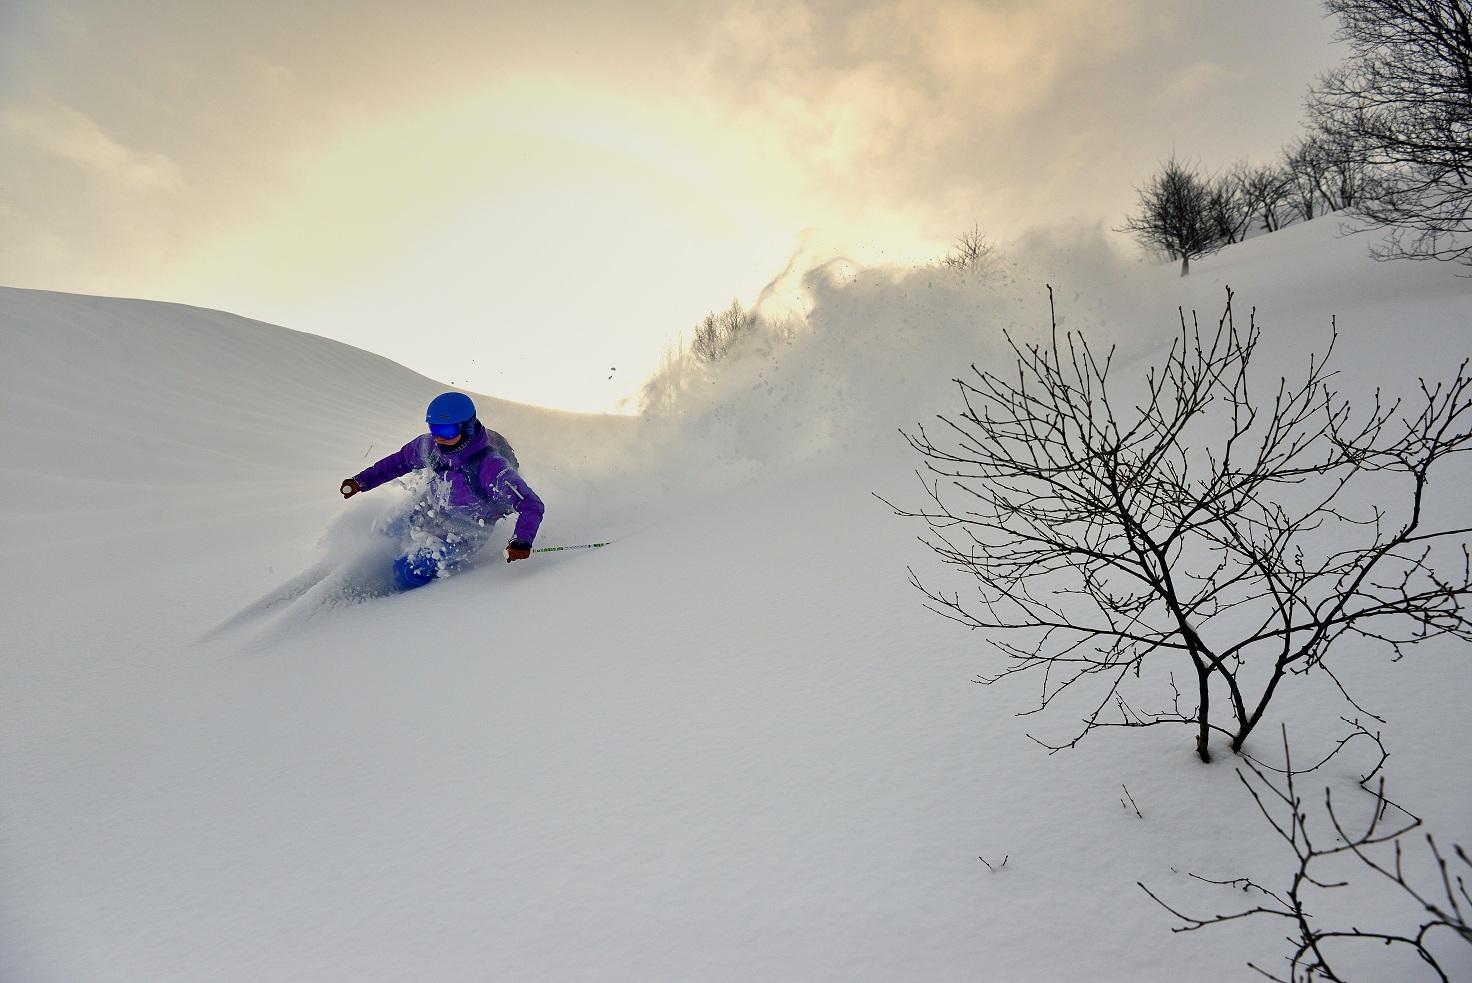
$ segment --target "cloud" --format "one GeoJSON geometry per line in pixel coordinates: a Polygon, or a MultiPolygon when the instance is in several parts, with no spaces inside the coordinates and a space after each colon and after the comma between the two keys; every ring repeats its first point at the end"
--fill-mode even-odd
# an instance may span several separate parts
{"type": "Polygon", "coordinates": [[[67,161],[128,188],[153,191],[174,190],[183,185],[183,172],[177,163],[164,154],[128,146],[108,135],[95,120],[73,107],[48,99],[37,99],[27,103],[12,103],[0,107],[0,128],[14,140],[52,157],[67,161]]]}
{"type": "Polygon", "coordinates": [[[780,127],[791,144],[807,148],[814,159],[850,163],[902,154],[911,157],[941,150],[949,138],[979,125],[1013,120],[1044,103],[1070,68],[1106,60],[1141,39],[1142,3],[1130,0],[1103,5],[1078,0],[874,0],[824,12],[811,2],[754,3],[732,7],[717,21],[695,68],[704,86],[725,91],[743,116],[780,127]]]}
{"type": "Polygon", "coordinates": [[[1086,113],[1078,123],[1061,123],[1061,114],[1098,95],[1084,78],[1137,71],[1133,52],[1170,30],[1175,15],[1135,0],[1099,4],[1083,0],[860,0],[841,4],[822,0],[733,2],[711,20],[683,63],[689,82],[682,89],[706,100],[708,114],[755,152],[772,186],[786,186],[795,202],[845,202],[842,212],[806,210],[810,224],[866,225],[865,213],[900,216],[916,227],[1011,223],[1029,206],[997,189],[1022,182],[1046,200],[1060,193],[1039,172],[1057,169],[1072,132],[1099,115],[1086,113]]]}
{"type": "Polygon", "coordinates": [[[858,57],[889,61],[927,80],[932,95],[947,105],[967,104],[985,116],[1009,119],[1035,106],[1051,93],[1065,67],[1107,57],[1136,40],[1140,3],[1118,2],[1105,5],[1074,0],[1035,0],[1028,2],[957,0],[896,0],[876,5],[856,20],[847,32],[850,50],[858,57]]]}
{"type": "Polygon", "coordinates": [[[1164,108],[1173,110],[1194,104],[1205,92],[1214,87],[1224,87],[1230,85],[1240,74],[1228,70],[1216,63],[1209,61],[1197,61],[1178,71],[1165,85],[1155,101],[1164,108]]]}

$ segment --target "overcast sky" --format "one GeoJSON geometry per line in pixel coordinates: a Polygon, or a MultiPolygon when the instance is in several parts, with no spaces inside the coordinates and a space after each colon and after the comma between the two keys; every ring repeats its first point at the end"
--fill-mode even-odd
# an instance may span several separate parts
{"type": "Polygon", "coordinates": [[[1172,151],[1216,168],[1243,157],[1266,161],[1298,132],[1305,87],[1341,56],[1317,0],[874,0],[870,2],[424,2],[0,0],[0,284],[173,300],[232,311],[343,340],[467,388],[546,405],[603,411],[635,393],[670,339],[734,297],[749,302],[802,242],[870,262],[920,263],[974,223],[1002,242],[1040,223],[1121,223],[1137,185],[1172,151]]]}

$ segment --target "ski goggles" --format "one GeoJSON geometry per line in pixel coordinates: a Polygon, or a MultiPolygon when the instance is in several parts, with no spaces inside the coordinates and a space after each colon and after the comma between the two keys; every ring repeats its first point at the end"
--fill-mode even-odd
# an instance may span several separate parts
{"type": "Polygon", "coordinates": [[[459,423],[429,423],[429,431],[433,436],[443,438],[452,438],[460,435],[463,424],[459,423]]]}

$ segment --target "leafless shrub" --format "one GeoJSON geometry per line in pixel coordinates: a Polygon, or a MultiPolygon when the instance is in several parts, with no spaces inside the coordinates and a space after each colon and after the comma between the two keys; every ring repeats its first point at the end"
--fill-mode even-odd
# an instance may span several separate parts
{"type": "Polygon", "coordinates": [[[1270,887],[1250,877],[1211,878],[1189,874],[1197,882],[1229,888],[1248,899],[1225,913],[1197,916],[1185,914],[1139,882],[1149,896],[1183,923],[1172,931],[1186,932],[1247,918],[1282,918],[1290,925],[1292,949],[1282,976],[1251,963],[1247,965],[1268,979],[1286,983],[1347,980],[1343,970],[1357,948],[1367,944],[1403,951],[1446,983],[1451,980],[1433,941],[1440,938],[1472,944],[1472,899],[1468,885],[1472,878],[1472,860],[1462,845],[1452,845],[1450,856],[1429,833],[1424,846],[1437,871],[1431,885],[1414,875],[1407,866],[1408,834],[1423,824],[1419,818],[1386,797],[1383,777],[1372,790],[1367,776],[1360,784],[1372,797],[1368,819],[1354,826],[1335,807],[1332,790],[1325,787],[1322,813],[1313,815],[1298,791],[1299,779],[1313,769],[1294,770],[1284,729],[1284,769],[1270,769],[1248,758],[1236,773],[1273,833],[1289,847],[1295,860],[1283,886],[1270,887]],[[1381,914],[1379,927],[1326,925],[1312,911],[1325,892],[1361,889],[1377,879],[1391,883],[1418,913],[1415,926],[1384,927],[1388,916],[1381,914]]]}
{"type": "Polygon", "coordinates": [[[1472,558],[1459,538],[1472,529],[1427,528],[1425,502],[1430,472],[1444,458],[1472,447],[1472,379],[1465,361],[1448,383],[1423,384],[1415,401],[1383,405],[1379,396],[1360,414],[1332,388],[1327,356],[1312,358],[1298,382],[1279,379],[1261,397],[1249,370],[1262,333],[1253,316],[1244,331],[1235,322],[1231,293],[1214,331],[1182,316],[1180,332],[1162,366],[1149,370],[1141,396],[1123,399],[1110,392],[1111,352],[1097,352],[1081,333],[1059,334],[1055,316],[1050,341],[1022,346],[1008,336],[1016,364],[1005,376],[976,368],[957,381],[962,410],[938,418],[946,440],[934,441],[923,425],[906,438],[925,459],[926,508],[895,512],[927,523],[926,543],[944,563],[968,576],[976,589],[970,600],[928,587],[911,571],[931,610],[973,629],[984,629],[1003,666],[977,679],[986,684],[1032,672],[1042,683],[1039,713],[1065,693],[1098,685],[1077,735],[1052,750],[1071,747],[1095,728],[1189,724],[1202,761],[1210,760],[1209,735],[1220,731],[1239,752],[1287,677],[1317,669],[1333,677],[1326,657],[1346,635],[1399,652],[1412,643],[1445,634],[1472,641],[1462,602],[1472,589],[1472,558]],[[1158,692],[1160,675],[1177,666],[1192,670],[1195,706],[1158,692]],[[1376,504],[1357,514],[1347,505],[1365,484],[1376,504]],[[1213,684],[1227,696],[1227,720],[1213,710],[1213,684]],[[1136,705],[1133,688],[1145,688],[1152,710],[1136,705]],[[1137,683],[1147,662],[1162,669],[1137,683]]]}

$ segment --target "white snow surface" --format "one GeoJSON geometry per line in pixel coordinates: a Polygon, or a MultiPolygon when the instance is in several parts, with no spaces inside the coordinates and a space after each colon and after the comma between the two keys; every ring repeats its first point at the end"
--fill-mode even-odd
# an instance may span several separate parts
{"type": "MultiPolygon", "coordinates": [[[[1186,877],[1247,874],[1284,884],[1287,857],[1241,789],[1226,749],[1202,766],[1185,730],[1106,731],[1052,757],[1026,736],[1070,734],[1074,719],[1015,716],[1036,704],[1032,685],[974,685],[993,658],[979,638],[923,610],[906,568],[946,582],[916,533],[870,494],[919,505],[918,460],[895,432],[953,404],[948,380],[970,364],[999,365],[999,332],[1043,333],[1051,281],[1064,323],[1119,342],[1126,372],[1172,336],[1178,303],[1214,319],[1228,283],[1266,325],[1266,347],[1291,371],[1339,319],[1344,388],[1407,390],[1419,375],[1443,376],[1472,349],[1472,282],[1442,264],[1375,264],[1329,220],[1294,227],[1199,262],[1193,276],[1117,258],[1096,234],[1035,237],[1000,281],[966,284],[934,271],[820,270],[805,282],[806,325],[789,348],[738,364],[661,420],[580,417],[477,397],[485,422],[509,437],[548,509],[538,546],[614,539],[607,549],[489,562],[410,594],[361,599],[351,582],[379,557],[372,527],[404,494],[388,487],[343,503],[337,483],[411,438],[438,384],[362,350],[231,315],[172,305],[0,288],[0,979],[9,983],[104,981],[648,980],[1245,981],[1284,954],[1283,926],[1265,918],[1187,934],[1135,885],[1142,880],[1185,910],[1211,914],[1239,903],[1186,877]],[[263,611],[251,605],[311,568],[328,575],[302,596],[263,611]],[[1144,816],[1122,808],[1124,785],[1144,816]]],[[[1390,788],[1442,839],[1472,845],[1471,664],[1464,648],[1442,644],[1395,663],[1378,651],[1340,653],[1341,678],[1387,720],[1390,788]]],[[[1308,679],[1287,687],[1255,744],[1266,755],[1286,719],[1304,756],[1331,747],[1349,707],[1308,679]]],[[[1341,903],[1362,922],[1406,915],[1395,894],[1372,886],[1341,903]]],[[[1441,516],[1466,516],[1465,466],[1433,486],[1441,516]]],[[[1449,969],[1472,976],[1467,947],[1446,949],[1449,969]]],[[[1348,753],[1328,778],[1352,776],[1366,761],[1348,753]]],[[[1402,959],[1396,979],[1433,978],[1402,959]]]]}

